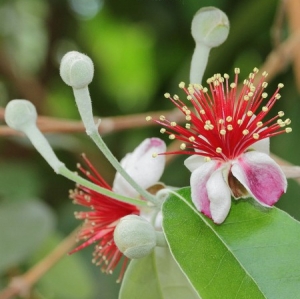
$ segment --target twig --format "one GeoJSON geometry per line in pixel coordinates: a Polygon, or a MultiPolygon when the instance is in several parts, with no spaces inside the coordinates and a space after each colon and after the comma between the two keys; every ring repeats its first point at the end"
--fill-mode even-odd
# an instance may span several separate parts
{"type": "MultiPolygon", "coordinates": [[[[103,135],[118,131],[135,128],[145,127],[157,125],[153,122],[148,122],[145,120],[146,116],[150,115],[154,118],[158,118],[162,114],[169,118],[171,118],[175,121],[179,123],[185,119],[183,114],[177,109],[167,111],[151,112],[139,114],[122,116],[110,117],[101,118],[101,122],[99,128],[99,132],[103,135]]],[[[81,121],[72,121],[64,119],[60,119],[42,116],[39,116],[37,122],[38,126],[42,132],[46,133],[81,133],[85,131],[85,129],[81,121]]],[[[14,130],[6,126],[0,126],[0,136],[9,136],[22,135],[14,130]]],[[[0,107],[0,119],[4,119],[4,109],[0,107]]],[[[98,122],[99,118],[95,117],[95,122],[98,122]]]]}
{"type": "Polygon", "coordinates": [[[77,234],[77,229],[68,236],[47,256],[24,274],[20,276],[14,277],[8,287],[0,292],[0,299],[9,299],[14,298],[18,295],[23,296],[27,296],[29,293],[33,285],[52,267],[71,250],[75,243],[75,239],[77,234]]]}
{"type": "Polygon", "coordinates": [[[281,0],[278,5],[277,8],[276,14],[274,20],[274,22],[271,28],[271,37],[274,48],[276,48],[281,44],[283,36],[282,37],[283,29],[283,25],[284,21],[286,4],[287,0],[281,0]]]}
{"type": "MultiPolygon", "coordinates": [[[[272,80],[276,75],[285,69],[292,59],[294,53],[299,52],[300,42],[300,31],[296,31],[298,32],[293,33],[290,37],[279,46],[270,53],[267,58],[264,64],[260,68],[261,71],[265,71],[269,74],[268,77],[268,81],[272,80]]],[[[258,75],[253,84],[257,84],[260,79],[258,75]]],[[[300,71],[300,66],[299,69],[300,71]]]]}
{"type": "MultiPolygon", "coordinates": [[[[286,3],[286,10],[290,29],[293,35],[300,32],[300,19],[299,15],[300,11],[300,1],[298,0],[287,0],[286,3]]],[[[299,93],[300,91],[300,52],[299,50],[300,46],[300,42],[298,42],[298,51],[294,51],[292,54],[293,62],[294,76],[295,74],[296,83],[299,93]]]]}

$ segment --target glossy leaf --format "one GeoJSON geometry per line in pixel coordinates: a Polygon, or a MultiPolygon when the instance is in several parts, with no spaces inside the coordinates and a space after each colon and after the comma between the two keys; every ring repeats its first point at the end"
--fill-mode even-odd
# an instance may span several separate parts
{"type": "Polygon", "coordinates": [[[268,209],[259,207],[248,201],[234,201],[229,215],[223,224],[217,225],[196,210],[190,199],[190,188],[180,190],[180,197],[173,195],[166,201],[163,207],[163,227],[173,255],[203,299],[262,298],[280,299],[285,298],[299,298],[300,274],[300,224],[286,213],[276,208],[268,209]]]}
{"type": "Polygon", "coordinates": [[[44,203],[34,200],[23,202],[18,203],[16,202],[0,205],[0,256],[2,257],[0,260],[0,272],[4,271],[8,268],[17,264],[24,260],[37,249],[37,248],[45,239],[52,230],[54,223],[54,218],[51,210],[44,203]]]}
{"type": "Polygon", "coordinates": [[[174,260],[167,248],[161,248],[157,247],[153,253],[144,258],[131,261],[124,278],[120,292],[119,299],[141,299],[139,298],[148,299],[180,299],[184,298],[195,299],[200,299],[174,260]]]}

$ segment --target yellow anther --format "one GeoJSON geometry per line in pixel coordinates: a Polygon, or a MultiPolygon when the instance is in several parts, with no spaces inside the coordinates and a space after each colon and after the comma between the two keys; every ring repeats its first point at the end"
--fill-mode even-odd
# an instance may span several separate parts
{"type": "Polygon", "coordinates": [[[284,112],[283,111],[279,111],[278,114],[279,117],[283,117],[284,116],[284,112]]]}
{"type": "Polygon", "coordinates": [[[275,95],[275,99],[279,100],[281,97],[281,95],[279,93],[275,95]]]}
{"type": "Polygon", "coordinates": [[[203,109],[201,109],[200,112],[200,114],[204,115],[205,114],[205,110],[203,109]]]}
{"type": "Polygon", "coordinates": [[[202,93],[207,93],[208,91],[208,90],[205,86],[202,91],[204,92],[202,93]]]}
{"type": "Polygon", "coordinates": [[[183,89],[184,87],[185,89],[185,83],[184,82],[180,82],[179,84],[179,88],[183,89]]]}
{"type": "Polygon", "coordinates": [[[221,153],[222,152],[222,148],[218,147],[217,146],[216,151],[217,153],[221,153]]]}
{"type": "Polygon", "coordinates": [[[278,84],[278,88],[283,88],[284,86],[284,84],[280,83],[278,84]]]}
{"type": "Polygon", "coordinates": [[[195,137],[191,136],[190,138],[189,136],[189,140],[190,142],[194,142],[195,141],[195,137]]]}
{"type": "Polygon", "coordinates": [[[191,113],[191,111],[187,109],[187,110],[184,111],[186,115],[190,115],[191,113]]]}
{"type": "Polygon", "coordinates": [[[146,119],[146,121],[148,121],[152,120],[152,117],[151,116],[147,116],[146,119]]]}
{"type": "Polygon", "coordinates": [[[233,130],[233,126],[231,125],[227,125],[227,130],[229,131],[233,130]]]}
{"type": "Polygon", "coordinates": [[[209,157],[204,157],[204,161],[207,162],[211,161],[211,158],[209,157]]]}
{"type": "Polygon", "coordinates": [[[253,136],[253,138],[257,140],[258,138],[259,140],[259,134],[258,133],[254,133],[253,136]]]}
{"type": "Polygon", "coordinates": [[[158,118],[162,121],[166,121],[164,120],[166,119],[164,115],[162,115],[158,118]]]}
{"type": "Polygon", "coordinates": [[[268,107],[264,106],[263,105],[262,110],[263,112],[267,112],[269,110],[268,107]]]}
{"type": "Polygon", "coordinates": [[[249,110],[247,113],[247,116],[250,117],[253,115],[253,112],[249,110]]]}
{"type": "Polygon", "coordinates": [[[224,124],[225,121],[222,119],[221,119],[217,122],[220,124],[224,124]]]}
{"type": "Polygon", "coordinates": [[[169,137],[169,139],[174,140],[176,138],[174,134],[170,134],[169,137]]]}
{"type": "Polygon", "coordinates": [[[238,119],[237,124],[241,125],[243,123],[242,119],[238,119]]]}
{"type": "Polygon", "coordinates": [[[289,118],[284,121],[284,122],[286,125],[290,125],[291,124],[291,120],[289,118]]]}
{"type": "Polygon", "coordinates": [[[260,121],[258,122],[257,122],[256,126],[258,127],[262,127],[263,125],[264,124],[260,121]]]}
{"type": "Polygon", "coordinates": [[[265,70],[262,74],[263,77],[267,77],[268,75],[268,74],[265,70]]]}
{"type": "Polygon", "coordinates": [[[161,128],[160,131],[160,133],[164,134],[166,131],[166,129],[165,128],[161,128]]]}
{"type": "Polygon", "coordinates": [[[152,152],[152,157],[155,158],[159,155],[155,152],[153,154],[152,152]]]}
{"type": "Polygon", "coordinates": [[[180,146],[181,151],[182,150],[186,149],[186,144],[184,143],[183,142],[180,146]]]}
{"type": "Polygon", "coordinates": [[[211,129],[210,128],[210,126],[206,124],[205,126],[204,124],[204,129],[207,130],[211,129]]]}
{"type": "Polygon", "coordinates": [[[226,73],[225,72],[224,77],[225,79],[229,79],[229,75],[226,73]]]}
{"type": "Polygon", "coordinates": [[[240,73],[240,69],[239,68],[235,68],[234,70],[235,74],[239,74],[240,73]]]}
{"type": "Polygon", "coordinates": [[[173,95],[174,100],[179,100],[179,96],[175,94],[174,97],[173,95]]]}
{"type": "Polygon", "coordinates": [[[220,134],[224,136],[226,134],[226,130],[225,129],[221,129],[223,130],[220,130],[220,134]]]}
{"type": "Polygon", "coordinates": [[[249,99],[249,96],[247,95],[246,95],[242,98],[246,101],[250,100],[249,99]]]}
{"type": "Polygon", "coordinates": [[[244,129],[242,133],[244,134],[242,135],[245,135],[249,134],[249,130],[245,129],[245,131],[244,129]]]}
{"type": "Polygon", "coordinates": [[[285,129],[286,133],[288,133],[292,132],[292,128],[289,127],[285,129]]]}
{"type": "Polygon", "coordinates": [[[233,90],[236,86],[236,84],[235,83],[231,83],[230,86],[233,90]]]}
{"type": "Polygon", "coordinates": [[[190,95],[188,95],[187,97],[187,101],[188,99],[189,101],[193,99],[194,98],[190,95]]]}
{"type": "Polygon", "coordinates": [[[263,82],[262,85],[263,88],[265,88],[269,85],[268,84],[267,82],[263,82]]]}
{"type": "Polygon", "coordinates": [[[249,97],[252,97],[254,95],[252,91],[251,90],[248,94],[249,97]]]}
{"type": "Polygon", "coordinates": [[[170,93],[165,93],[164,96],[166,98],[170,98],[170,93]]]}
{"type": "Polygon", "coordinates": [[[259,69],[255,67],[253,70],[254,73],[258,73],[259,69]]]}
{"type": "Polygon", "coordinates": [[[267,98],[268,94],[265,92],[263,93],[262,94],[262,98],[265,98],[263,99],[267,98]]]}
{"type": "Polygon", "coordinates": [[[191,124],[187,123],[185,124],[185,128],[190,129],[191,128],[191,124]]]}
{"type": "Polygon", "coordinates": [[[227,116],[226,119],[227,122],[231,122],[233,118],[231,116],[227,116]]]}
{"type": "Polygon", "coordinates": [[[176,122],[171,122],[171,124],[170,122],[171,126],[175,127],[177,124],[176,122]]]}
{"type": "Polygon", "coordinates": [[[208,125],[212,123],[211,122],[210,120],[206,120],[205,123],[206,124],[208,125]]]}
{"type": "Polygon", "coordinates": [[[189,115],[186,115],[185,119],[188,121],[189,121],[193,118],[189,115]]]}

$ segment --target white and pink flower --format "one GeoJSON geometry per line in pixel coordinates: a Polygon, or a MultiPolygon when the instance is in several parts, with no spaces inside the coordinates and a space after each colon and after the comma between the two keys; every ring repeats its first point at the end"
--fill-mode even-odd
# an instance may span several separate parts
{"type": "Polygon", "coordinates": [[[208,80],[209,90],[203,86],[193,84],[186,88],[184,82],[180,84],[194,108],[193,111],[182,102],[177,95],[171,97],[170,94],[165,94],[186,116],[187,122],[184,127],[167,120],[162,116],[156,122],[165,126],[160,132],[169,134],[169,139],[177,139],[183,142],[180,146],[181,151],[177,151],[165,154],[185,154],[193,155],[185,160],[185,166],[192,172],[190,181],[192,200],[198,210],[207,216],[213,219],[215,223],[222,223],[228,215],[231,205],[231,194],[235,199],[247,197],[252,197],[263,206],[269,207],[275,204],[286,190],[287,184],[286,178],[281,169],[269,155],[269,137],[286,132],[291,132],[291,128],[285,127],[291,123],[290,119],[282,120],[284,114],[281,110],[277,115],[269,120],[264,120],[275,103],[280,97],[279,90],[284,86],[280,83],[277,89],[265,105],[261,106],[267,95],[264,91],[268,84],[264,80],[267,74],[264,73],[258,84],[254,87],[254,80],[258,71],[256,68],[244,82],[241,92],[237,92],[239,69],[236,68],[234,82],[230,84],[228,74],[222,77],[219,73],[208,80]]]}
{"type": "MultiPolygon", "coordinates": [[[[79,186],[69,194],[75,203],[84,206],[90,209],[89,211],[76,212],[74,217],[85,221],[78,234],[78,240],[83,240],[84,242],[69,253],[76,252],[90,245],[95,244],[95,249],[93,255],[93,262],[101,267],[102,271],[111,274],[123,256],[114,241],[114,231],[121,218],[130,215],[140,215],[142,212],[139,207],[113,199],[83,186],[79,186]]],[[[165,151],[166,147],[164,142],[157,138],[147,138],[131,153],[126,155],[121,162],[125,170],[146,189],[157,183],[163,172],[165,164],[165,158],[161,156],[154,160],[151,153],[165,151]]],[[[88,168],[88,171],[79,165],[79,170],[86,175],[89,180],[98,185],[107,189],[128,197],[137,197],[140,195],[117,173],[112,187],[107,183],[93,166],[89,160],[83,154],[83,158],[88,168]]],[[[128,258],[124,257],[120,275],[118,280],[121,280],[125,270],[128,258]]]]}

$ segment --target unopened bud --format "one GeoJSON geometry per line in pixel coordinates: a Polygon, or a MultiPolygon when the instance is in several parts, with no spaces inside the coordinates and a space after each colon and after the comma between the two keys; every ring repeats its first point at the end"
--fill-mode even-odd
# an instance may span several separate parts
{"type": "Polygon", "coordinates": [[[138,259],[146,256],[151,253],[156,245],[156,233],[154,227],[146,220],[139,216],[135,215],[129,215],[122,218],[116,227],[114,233],[114,240],[117,246],[122,253],[129,258],[134,259],[138,259]]]}
{"type": "Polygon", "coordinates": [[[35,106],[30,102],[26,100],[17,99],[17,100],[10,101],[7,105],[5,111],[5,120],[8,126],[16,130],[24,132],[28,126],[29,126],[36,123],[37,118],[37,114],[35,106]]]}
{"type": "Polygon", "coordinates": [[[223,43],[226,40],[229,33],[229,21],[225,13],[218,9],[214,7],[206,7],[197,11],[193,19],[192,24],[192,35],[196,43],[202,43],[211,48],[216,47],[223,43]]]}
{"type": "Polygon", "coordinates": [[[80,89],[85,87],[92,82],[94,74],[94,68],[92,60],[87,56],[83,54],[76,51],[71,51],[64,55],[61,61],[60,68],[60,73],[61,77],[66,84],[76,89],[80,89]]]}
{"type": "Polygon", "coordinates": [[[229,33],[229,22],[227,16],[220,10],[214,7],[206,7],[199,10],[194,17],[192,23],[191,29],[192,35],[195,41],[196,45],[192,59],[191,65],[190,76],[190,83],[195,84],[201,84],[202,78],[207,64],[209,53],[212,47],[216,47],[223,43],[226,40],[229,33]]]}
{"type": "Polygon", "coordinates": [[[22,132],[27,135],[33,145],[54,170],[57,173],[59,173],[61,167],[65,165],[60,161],[59,161],[48,142],[36,125],[37,115],[36,109],[32,103],[26,100],[11,100],[7,105],[5,111],[5,120],[8,126],[14,129],[22,132]]]}

